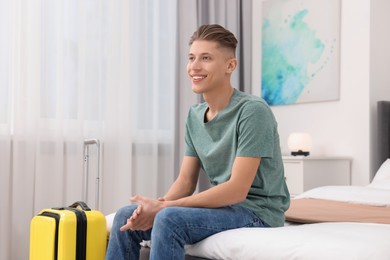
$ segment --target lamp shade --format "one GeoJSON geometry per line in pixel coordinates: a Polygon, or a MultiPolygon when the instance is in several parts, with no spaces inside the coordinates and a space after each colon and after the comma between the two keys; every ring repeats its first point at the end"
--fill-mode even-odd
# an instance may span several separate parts
{"type": "Polygon", "coordinates": [[[288,138],[288,146],[290,150],[292,155],[305,155],[305,156],[309,155],[309,153],[312,147],[312,139],[310,134],[306,133],[291,133],[288,138]]]}

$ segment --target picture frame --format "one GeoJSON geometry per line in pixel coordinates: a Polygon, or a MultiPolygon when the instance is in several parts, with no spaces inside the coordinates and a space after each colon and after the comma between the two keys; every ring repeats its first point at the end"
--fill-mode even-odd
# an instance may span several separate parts
{"type": "Polygon", "coordinates": [[[253,72],[252,93],[262,97],[270,105],[282,105],[339,100],[340,92],[340,46],[341,24],[341,0],[265,0],[253,2],[253,23],[252,28],[253,32],[253,72]]]}

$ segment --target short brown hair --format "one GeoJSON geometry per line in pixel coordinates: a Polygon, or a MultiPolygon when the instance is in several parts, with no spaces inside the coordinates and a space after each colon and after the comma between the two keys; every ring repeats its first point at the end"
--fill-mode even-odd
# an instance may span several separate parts
{"type": "Polygon", "coordinates": [[[197,31],[195,31],[190,39],[189,43],[190,47],[194,41],[199,40],[213,41],[218,43],[221,47],[224,47],[232,50],[235,56],[235,52],[237,45],[238,41],[237,40],[233,33],[226,29],[220,25],[216,24],[210,24],[208,25],[203,25],[199,27],[197,31]]]}

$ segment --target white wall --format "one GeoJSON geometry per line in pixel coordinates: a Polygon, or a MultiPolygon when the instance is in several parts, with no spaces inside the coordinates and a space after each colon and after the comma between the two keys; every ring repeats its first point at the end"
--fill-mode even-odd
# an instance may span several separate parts
{"type": "MultiPolygon", "coordinates": [[[[373,142],[375,129],[371,118],[377,115],[372,108],[376,105],[376,100],[387,95],[388,100],[390,93],[388,85],[390,72],[386,71],[390,51],[384,46],[389,46],[389,32],[385,37],[383,33],[389,23],[389,16],[384,13],[389,10],[389,3],[385,0],[342,0],[341,29],[341,60],[340,99],[337,101],[279,106],[273,106],[272,108],[279,124],[279,129],[283,154],[288,154],[287,141],[288,136],[291,132],[302,131],[310,133],[313,138],[313,148],[311,154],[318,156],[347,156],[352,158],[352,185],[363,185],[368,184],[376,168],[372,162],[375,160],[374,146],[373,142]],[[373,1],[373,12],[370,13],[370,5],[373,1]],[[371,15],[376,17],[371,20],[374,24],[370,25],[371,15]],[[386,39],[385,43],[381,43],[384,37],[386,39]],[[370,54],[376,54],[371,59],[370,54]],[[375,46],[375,50],[369,48],[375,46]]],[[[261,9],[261,5],[255,5],[254,11],[259,12],[256,7],[261,9]]],[[[254,78],[253,84],[255,87],[259,79],[254,78]]],[[[259,43],[254,42],[254,46],[259,43]]]]}

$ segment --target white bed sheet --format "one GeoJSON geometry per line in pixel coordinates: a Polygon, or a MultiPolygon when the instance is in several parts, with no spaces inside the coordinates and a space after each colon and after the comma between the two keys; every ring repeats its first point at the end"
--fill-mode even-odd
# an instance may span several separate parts
{"type": "MultiPolygon", "coordinates": [[[[244,228],[226,231],[212,236],[194,245],[186,246],[186,252],[191,255],[212,259],[237,260],[250,260],[273,259],[282,260],[297,259],[301,260],[326,259],[390,260],[390,225],[384,224],[340,222],[335,223],[325,223],[298,225],[288,225],[278,228],[244,228]]],[[[367,186],[324,186],[306,192],[295,198],[310,198],[325,199],[380,206],[390,206],[390,189],[377,189],[367,186]]]]}
{"type": "Polygon", "coordinates": [[[196,244],[186,247],[187,254],[212,259],[237,260],[259,260],[263,259],[272,260],[283,260],[296,259],[305,260],[328,259],[385,260],[390,259],[390,225],[380,224],[358,223],[343,223],[327,223],[287,226],[279,228],[244,228],[226,231],[212,236],[196,244]]]}

